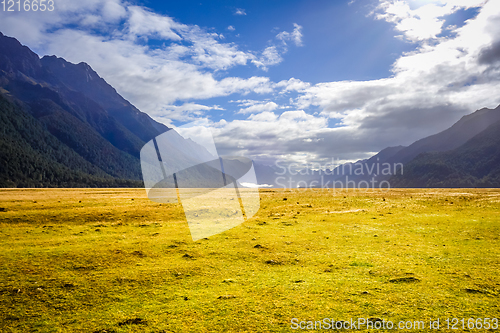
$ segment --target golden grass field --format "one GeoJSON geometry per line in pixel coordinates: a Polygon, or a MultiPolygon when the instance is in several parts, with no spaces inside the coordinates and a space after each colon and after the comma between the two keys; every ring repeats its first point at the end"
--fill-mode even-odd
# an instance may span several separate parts
{"type": "Polygon", "coordinates": [[[290,320],[311,321],[326,318],[348,321],[352,318],[377,318],[388,321],[441,319],[441,326],[446,318],[500,318],[500,190],[464,189],[444,190],[432,189],[375,191],[365,190],[261,190],[261,208],[254,218],[226,232],[193,243],[181,206],[177,204],[159,204],[148,200],[144,189],[6,189],[0,191],[0,332],[292,332],[290,320]]]}

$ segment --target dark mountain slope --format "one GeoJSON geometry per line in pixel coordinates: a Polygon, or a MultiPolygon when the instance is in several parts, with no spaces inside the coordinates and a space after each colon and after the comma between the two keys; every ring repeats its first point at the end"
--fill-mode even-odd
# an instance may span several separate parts
{"type": "Polygon", "coordinates": [[[0,34],[0,111],[4,120],[0,125],[2,151],[2,186],[22,186],[68,186],[90,186],[94,181],[99,184],[107,183],[122,184],[123,180],[116,183],[117,179],[141,180],[139,153],[145,143],[144,138],[154,137],[168,128],[161,124],[156,123],[148,116],[138,110],[125,100],[86,64],[74,65],[60,59],[56,59],[77,74],[83,70],[93,77],[90,81],[80,75],[65,75],[64,70],[54,73],[53,67],[44,65],[37,55],[14,39],[0,34]],[[99,103],[93,99],[91,92],[104,91],[98,97],[102,99],[107,96],[108,103],[99,103]],[[48,176],[41,181],[36,177],[30,182],[33,168],[48,176]],[[105,107],[114,104],[116,108],[115,117],[105,107]],[[135,130],[141,137],[132,132],[127,126],[135,130]],[[85,87],[84,92],[78,91],[78,87],[85,87]],[[21,170],[28,165],[32,165],[25,171],[21,170]],[[79,178],[82,185],[76,185],[79,178]],[[141,121],[134,123],[135,117],[141,121]],[[135,116],[126,116],[132,112],[135,116]],[[121,114],[125,120],[120,119],[121,114]]]}
{"type": "MultiPolygon", "coordinates": [[[[407,147],[400,146],[386,148],[369,159],[350,164],[341,165],[334,170],[334,175],[323,177],[336,183],[336,187],[345,186],[359,186],[366,187],[366,183],[375,184],[369,186],[375,186],[391,179],[390,183],[391,187],[408,186],[467,186],[459,184],[476,184],[478,179],[464,183],[457,177],[452,178],[457,181],[456,185],[450,180],[443,183],[436,183],[437,175],[428,183],[436,185],[426,185],[420,181],[412,180],[410,185],[409,180],[405,177],[391,177],[401,172],[401,166],[404,165],[403,170],[404,176],[406,176],[407,168],[412,168],[414,172],[420,172],[422,177],[427,173],[425,162],[422,158],[418,163],[408,164],[422,153],[439,152],[446,152],[460,147],[494,123],[500,120],[500,106],[494,109],[484,108],[462,118],[451,127],[437,134],[419,140],[407,147]]],[[[441,175],[451,171],[452,165],[442,166],[440,172],[435,165],[433,170],[441,175]]]]}
{"type": "Polygon", "coordinates": [[[418,156],[413,160],[405,165],[404,170],[404,174],[395,176],[390,179],[391,185],[395,187],[500,187],[500,121],[497,121],[459,147],[450,151],[444,152],[425,153],[418,156]]]}
{"type": "Polygon", "coordinates": [[[20,44],[16,39],[7,37],[0,32],[0,70],[12,74],[16,74],[18,71],[29,77],[39,77],[43,72],[39,57],[27,47],[20,44]]]}
{"type": "Polygon", "coordinates": [[[419,140],[400,151],[388,160],[389,163],[407,163],[421,153],[428,152],[440,152],[454,149],[462,145],[476,135],[484,130],[493,123],[500,120],[500,105],[494,109],[484,108],[462,118],[451,127],[437,134],[419,140]]]}
{"type": "Polygon", "coordinates": [[[97,103],[126,128],[143,141],[146,142],[150,140],[154,137],[168,130],[167,127],[154,121],[146,114],[141,112],[116,92],[117,91],[103,79],[86,63],[72,64],[63,59],[52,56],[46,56],[41,59],[42,66],[48,70],[52,75],[46,80],[57,86],[63,86],[71,90],[80,92],[97,103]],[[57,80],[53,80],[54,76],[57,80]]]}
{"type": "MultiPolygon", "coordinates": [[[[90,97],[79,91],[67,86],[52,72],[50,67],[44,67],[38,56],[12,38],[0,36],[0,49],[5,51],[3,57],[9,65],[4,66],[6,70],[1,73],[2,78],[2,87],[23,102],[30,102],[42,98],[50,98],[63,109],[74,115],[82,121],[87,123],[105,139],[119,149],[138,158],[139,152],[145,141],[140,138],[128,129],[106,110],[90,97]],[[18,53],[22,55],[22,61],[15,60],[18,53]]],[[[93,73],[94,80],[90,83],[97,82],[96,87],[91,89],[98,90],[106,88],[114,92],[115,98],[120,95],[86,65],[86,70],[93,73]]],[[[82,79],[87,82],[88,78],[76,76],[70,79],[75,87],[84,86],[89,90],[89,83],[79,83],[82,79]]],[[[155,134],[160,134],[151,126],[150,130],[155,134]]],[[[68,68],[76,66],[66,62],[68,68]]]]}
{"type": "Polygon", "coordinates": [[[113,178],[101,169],[87,161],[70,148],[61,144],[59,140],[47,131],[45,127],[30,114],[23,106],[8,99],[0,94],[0,187],[83,187],[100,186],[104,187],[141,186],[141,181],[130,181],[113,178]]]}
{"type": "MultiPolygon", "coordinates": [[[[124,184],[140,184],[142,176],[140,152],[146,142],[169,130],[165,125],[156,122],[146,114],[141,112],[121,96],[87,64],[81,63],[76,65],[54,56],[47,56],[41,59],[27,47],[20,44],[16,39],[0,34],[0,112],[4,121],[0,124],[0,140],[2,165],[0,177],[0,186],[120,186],[124,184]]],[[[204,148],[190,140],[186,140],[175,132],[171,132],[172,146],[166,147],[168,156],[175,152],[175,163],[192,158],[191,153],[198,157],[209,154],[204,148]]]]}

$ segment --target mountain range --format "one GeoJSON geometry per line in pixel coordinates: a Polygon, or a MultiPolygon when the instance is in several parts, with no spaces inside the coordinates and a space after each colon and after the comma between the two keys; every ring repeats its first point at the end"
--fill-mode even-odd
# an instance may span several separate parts
{"type": "MultiPolygon", "coordinates": [[[[55,56],[40,57],[14,38],[0,34],[0,187],[143,187],[140,159],[140,151],[147,142],[170,129],[139,110],[125,99],[86,63],[73,64],[55,56]]],[[[306,184],[323,184],[327,187],[363,187],[367,184],[395,187],[500,187],[500,106],[494,109],[484,108],[466,116],[444,131],[417,141],[408,146],[389,147],[368,159],[338,166],[326,174],[316,170],[294,175],[272,166],[255,164],[258,183],[281,187],[296,187],[299,180],[306,184]],[[384,171],[390,166],[390,172],[384,171]]],[[[172,141],[180,160],[191,158],[181,154],[193,150],[197,154],[204,154],[193,142],[174,134],[172,141]]]]}
{"type": "Polygon", "coordinates": [[[121,96],[86,63],[73,64],[54,56],[39,57],[27,47],[22,45],[17,40],[0,34],[0,127],[0,186],[7,187],[86,186],[142,186],[139,152],[146,142],[169,129],[139,110],[121,96]]]}
{"type": "Polygon", "coordinates": [[[411,187],[415,188],[428,187],[500,187],[500,111],[500,105],[494,109],[483,108],[463,117],[449,128],[441,132],[419,140],[408,146],[388,147],[368,159],[338,166],[333,170],[332,175],[323,176],[322,182],[329,181],[338,187],[411,187]]]}

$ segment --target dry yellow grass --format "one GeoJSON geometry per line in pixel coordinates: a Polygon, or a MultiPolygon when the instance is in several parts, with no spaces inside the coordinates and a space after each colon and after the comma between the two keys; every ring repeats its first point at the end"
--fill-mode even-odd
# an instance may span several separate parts
{"type": "Polygon", "coordinates": [[[180,204],[156,204],[148,200],[143,189],[52,189],[44,190],[0,190],[0,332],[216,332],[220,331],[241,332],[291,331],[291,318],[302,320],[377,318],[396,323],[401,320],[424,320],[427,325],[430,318],[499,318],[500,268],[499,232],[500,228],[500,190],[399,190],[381,191],[261,190],[261,208],[256,217],[228,231],[193,243],[180,204]]]}

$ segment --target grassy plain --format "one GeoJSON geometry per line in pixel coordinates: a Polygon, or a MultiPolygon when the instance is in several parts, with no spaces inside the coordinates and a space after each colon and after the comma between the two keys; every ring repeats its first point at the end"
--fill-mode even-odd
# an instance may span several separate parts
{"type": "Polygon", "coordinates": [[[157,204],[148,200],[143,189],[50,189],[42,190],[0,190],[0,332],[290,332],[291,319],[308,320],[364,318],[379,318],[386,321],[442,319],[453,318],[500,318],[500,190],[442,190],[432,189],[375,191],[355,190],[261,190],[261,208],[256,217],[230,230],[212,237],[193,242],[180,204],[157,204]]]}

